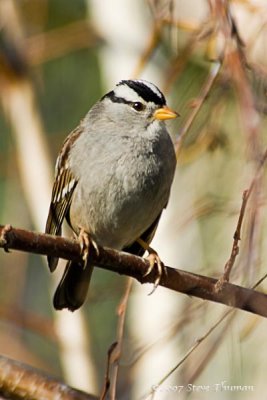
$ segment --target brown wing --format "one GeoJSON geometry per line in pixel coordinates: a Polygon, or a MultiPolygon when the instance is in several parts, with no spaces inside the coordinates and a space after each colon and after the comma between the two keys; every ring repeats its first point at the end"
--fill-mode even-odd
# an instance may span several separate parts
{"type": "MultiPolygon", "coordinates": [[[[56,235],[61,235],[62,224],[70,205],[74,190],[78,181],[75,178],[69,168],[68,161],[68,156],[70,148],[81,132],[80,127],[78,127],[67,137],[57,160],[55,181],[53,186],[52,195],[48,216],[46,224],[45,233],[56,235]]],[[[58,262],[58,258],[48,256],[48,264],[51,271],[54,271],[58,262]]]]}
{"type": "Polygon", "coordinates": [[[73,192],[77,182],[69,170],[63,170],[57,178],[54,184],[52,193],[52,197],[48,216],[46,225],[45,232],[54,235],[61,235],[61,228],[63,220],[69,207],[73,192]]]}
{"type": "MultiPolygon", "coordinates": [[[[155,220],[150,226],[140,237],[142,240],[148,244],[151,242],[155,234],[161,215],[162,211],[161,211],[157,218],[155,220]]],[[[134,243],[122,249],[125,251],[135,255],[142,256],[145,252],[144,248],[136,241],[134,243]]]]}

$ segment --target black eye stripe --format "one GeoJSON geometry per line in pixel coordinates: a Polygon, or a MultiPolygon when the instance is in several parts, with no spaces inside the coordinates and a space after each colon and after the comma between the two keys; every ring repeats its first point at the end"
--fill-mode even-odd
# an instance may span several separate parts
{"type": "Polygon", "coordinates": [[[142,111],[145,107],[145,105],[139,102],[136,102],[128,101],[125,99],[121,97],[116,96],[114,92],[115,91],[112,91],[108,93],[100,100],[102,100],[107,97],[113,102],[116,103],[121,103],[129,105],[135,109],[137,111],[142,111]]]}
{"type": "Polygon", "coordinates": [[[119,103],[129,104],[131,102],[129,102],[125,99],[121,97],[116,96],[114,92],[115,91],[112,91],[108,93],[102,97],[101,101],[105,98],[109,98],[112,102],[119,103]]]}

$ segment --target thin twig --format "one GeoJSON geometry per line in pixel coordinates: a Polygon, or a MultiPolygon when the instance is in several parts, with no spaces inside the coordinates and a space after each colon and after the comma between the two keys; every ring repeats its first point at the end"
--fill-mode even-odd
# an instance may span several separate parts
{"type": "Polygon", "coordinates": [[[145,345],[139,345],[135,350],[133,359],[127,362],[127,366],[132,366],[138,362],[144,355],[152,349],[158,346],[159,347],[166,343],[170,342],[174,335],[181,331],[186,324],[197,316],[195,315],[198,314],[200,310],[203,306],[204,302],[199,303],[191,303],[186,305],[186,312],[171,326],[167,330],[163,332],[161,330],[161,336],[156,339],[145,345]]]}
{"type": "Polygon", "coordinates": [[[116,348],[118,343],[116,342],[115,342],[109,347],[108,352],[107,360],[105,377],[103,389],[99,400],[105,400],[108,394],[110,386],[110,376],[111,360],[112,354],[116,348]]]}
{"type": "MultiPolygon", "coordinates": [[[[216,352],[219,348],[220,343],[225,339],[227,331],[231,326],[232,321],[234,318],[235,315],[237,315],[233,312],[230,317],[230,312],[228,315],[229,317],[226,324],[224,326],[219,332],[213,343],[212,342],[209,348],[208,348],[207,344],[205,345],[204,356],[199,364],[196,363],[196,361],[190,370],[190,375],[186,380],[184,384],[185,387],[189,384],[194,382],[198,378],[200,374],[202,374],[205,368],[208,364],[210,360],[215,354],[216,352]]],[[[223,317],[223,319],[221,322],[225,319],[223,317]]]]}
{"type": "Polygon", "coordinates": [[[193,122],[201,108],[206,98],[209,93],[214,82],[220,71],[221,65],[221,61],[216,61],[211,64],[210,71],[207,79],[202,88],[200,95],[195,99],[194,103],[194,107],[188,118],[181,129],[177,140],[176,141],[175,146],[176,156],[178,159],[179,153],[180,155],[181,146],[185,136],[190,128],[193,122]]]}
{"type": "Polygon", "coordinates": [[[233,243],[231,253],[229,258],[225,265],[223,274],[216,284],[216,290],[220,290],[225,282],[229,282],[231,272],[235,262],[237,256],[239,252],[239,242],[241,239],[241,230],[242,226],[248,201],[251,195],[252,191],[253,191],[262,171],[262,169],[266,161],[267,157],[267,148],[264,154],[258,165],[255,175],[248,189],[243,192],[243,197],[239,215],[236,229],[233,238],[233,243]]]}
{"type": "Polygon", "coordinates": [[[146,400],[157,390],[184,362],[207,337],[215,330],[228,315],[233,312],[233,309],[230,309],[201,337],[196,340],[196,341],[186,353],[182,359],[169,371],[168,372],[157,384],[153,385],[153,387],[150,392],[142,396],[140,400],[146,400]]]}
{"type": "Polygon", "coordinates": [[[234,265],[236,258],[239,253],[239,242],[241,239],[241,230],[243,219],[244,219],[245,211],[249,196],[250,193],[248,189],[243,192],[243,198],[241,207],[238,219],[237,227],[234,234],[234,238],[231,252],[230,257],[226,263],[224,267],[224,272],[223,274],[218,281],[216,285],[216,290],[221,290],[223,285],[225,282],[229,282],[230,274],[234,265]]]}
{"type": "Polygon", "coordinates": [[[117,336],[117,343],[116,350],[114,359],[112,361],[114,366],[112,379],[111,381],[110,400],[116,400],[116,392],[118,375],[119,365],[119,361],[121,357],[123,341],[123,337],[125,324],[125,320],[128,301],[132,286],[133,281],[130,277],[127,282],[125,293],[119,305],[118,310],[118,316],[119,316],[117,336]]]}

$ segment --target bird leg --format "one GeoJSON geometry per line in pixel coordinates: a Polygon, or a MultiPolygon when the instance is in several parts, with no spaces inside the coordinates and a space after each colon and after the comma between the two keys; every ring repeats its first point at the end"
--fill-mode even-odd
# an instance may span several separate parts
{"type": "Polygon", "coordinates": [[[84,261],[84,268],[86,268],[88,260],[91,244],[93,246],[95,250],[97,255],[99,255],[99,249],[97,244],[90,236],[88,232],[86,232],[84,228],[80,227],[78,238],[79,243],[80,245],[81,252],[83,261],[84,261]]]}
{"type": "Polygon", "coordinates": [[[154,287],[151,293],[148,294],[152,294],[155,291],[159,284],[163,274],[165,271],[165,267],[158,254],[155,250],[148,245],[145,241],[138,237],[137,241],[141,246],[144,250],[145,250],[150,254],[146,258],[149,262],[150,265],[144,275],[143,274],[144,277],[150,274],[153,269],[155,268],[157,269],[156,273],[157,273],[156,279],[154,283],[154,287]]]}

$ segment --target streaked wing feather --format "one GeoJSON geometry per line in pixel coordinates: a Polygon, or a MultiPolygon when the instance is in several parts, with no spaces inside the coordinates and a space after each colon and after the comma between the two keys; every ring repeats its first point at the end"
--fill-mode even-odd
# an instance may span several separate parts
{"type": "Polygon", "coordinates": [[[54,235],[61,235],[61,226],[65,216],[71,200],[77,182],[69,170],[64,170],[58,177],[55,182],[53,187],[52,196],[48,217],[46,225],[45,232],[54,235]]]}
{"type": "MultiPolygon", "coordinates": [[[[81,128],[78,127],[67,137],[63,145],[62,150],[57,160],[56,169],[56,176],[52,192],[52,196],[47,220],[46,224],[45,233],[56,235],[61,235],[62,225],[64,219],[68,211],[70,205],[74,190],[78,182],[70,171],[68,164],[68,157],[70,148],[74,142],[81,133],[81,128]]],[[[54,257],[48,256],[48,262],[50,270],[52,271],[57,267],[58,259],[54,257]]]]}

